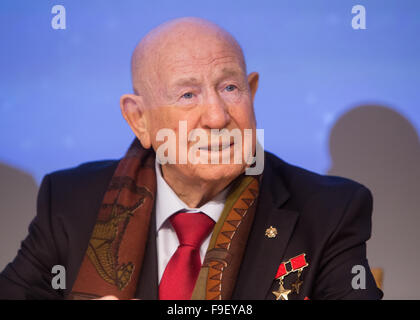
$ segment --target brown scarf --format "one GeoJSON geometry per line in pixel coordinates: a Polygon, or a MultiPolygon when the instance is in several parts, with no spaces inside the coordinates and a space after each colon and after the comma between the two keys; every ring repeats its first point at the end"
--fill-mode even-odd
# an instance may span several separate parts
{"type": "MultiPolygon", "coordinates": [[[[136,138],[124,157],[119,163],[106,192],[80,269],[69,299],[90,299],[112,294],[121,299],[129,299],[134,298],[143,261],[150,219],[154,204],[156,191],[155,154],[152,149],[144,149],[136,138]]],[[[254,216],[259,187],[259,177],[243,175],[236,179],[227,198],[222,214],[215,226],[205,258],[191,299],[230,299],[233,290],[254,216]]]]}

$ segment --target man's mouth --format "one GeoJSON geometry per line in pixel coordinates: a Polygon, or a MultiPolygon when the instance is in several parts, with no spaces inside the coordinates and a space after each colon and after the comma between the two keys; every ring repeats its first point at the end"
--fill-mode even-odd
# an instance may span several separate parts
{"type": "Polygon", "coordinates": [[[208,145],[204,146],[200,146],[198,149],[201,151],[215,152],[215,151],[219,152],[231,147],[234,145],[234,142],[229,142],[231,143],[222,144],[208,145]]]}

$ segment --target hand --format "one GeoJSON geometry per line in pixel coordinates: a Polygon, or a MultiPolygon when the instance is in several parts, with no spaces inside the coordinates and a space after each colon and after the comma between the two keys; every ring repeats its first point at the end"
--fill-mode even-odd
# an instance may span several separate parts
{"type": "MultiPolygon", "coordinates": [[[[115,296],[111,295],[107,295],[100,298],[94,299],[92,300],[121,300],[119,299],[115,296]]],[[[139,300],[141,299],[134,298],[132,299],[129,300],[139,300]]]]}
{"type": "Polygon", "coordinates": [[[107,295],[100,298],[94,299],[92,300],[120,300],[115,296],[111,295],[107,295]]]}

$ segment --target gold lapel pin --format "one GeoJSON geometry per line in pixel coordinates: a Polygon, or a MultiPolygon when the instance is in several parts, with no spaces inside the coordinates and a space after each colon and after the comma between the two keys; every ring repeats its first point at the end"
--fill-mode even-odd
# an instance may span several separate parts
{"type": "Polygon", "coordinates": [[[277,233],[277,229],[272,226],[269,227],[271,228],[267,228],[265,232],[265,236],[269,238],[273,238],[276,237],[277,233]]]}

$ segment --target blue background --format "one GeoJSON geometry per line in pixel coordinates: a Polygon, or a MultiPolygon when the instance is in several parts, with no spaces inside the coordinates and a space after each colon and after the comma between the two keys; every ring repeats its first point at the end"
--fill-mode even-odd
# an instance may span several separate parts
{"type": "Polygon", "coordinates": [[[216,22],[234,35],[244,49],[249,71],[259,71],[260,84],[255,103],[258,127],[265,130],[265,148],[287,161],[317,172],[344,175],[366,184],[374,192],[373,237],[368,243],[368,255],[370,266],[384,269],[384,298],[403,299],[419,299],[420,280],[417,267],[420,263],[418,232],[420,224],[420,166],[420,145],[418,135],[420,131],[420,0],[343,0],[207,1],[71,0],[65,1],[1,0],[0,8],[0,269],[13,259],[35,213],[37,186],[45,174],[56,170],[75,166],[86,161],[121,158],[135,137],[119,112],[119,99],[122,94],[131,92],[130,61],[132,51],[137,43],[149,30],[167,20],[185,16],[199,16],[216,22]],[[352,6],[363,4],[366,9],[367,30],[352,30],[352,6]],[[66,30],[56,30],[51,27],[52,7],[59,4],[66,8],[66,30]],[[340,159],[331,160],[330,136],[335,137],[334,152],[340,159]],[[375,108],[356,108],[367,105],[379,106],[375,108]]]}
{"type": "Polygon", "coordinates": [[[320,173],[326,173],[330,165],[328,139],[331,128],[338,117],[355,106],[367,103],[387,105],[399,112],[411,122],[418,131],[420,127],[419,91],[420,67],[420,1],[277,1],[82,1],[13,1],[0,1],[0,161],[32,174],[39,183],[43,175],[54,170],[74,166],[87,161],[122,157],[134,137],[119,111],[119,96],[131,92],[130,69],[130,55],[137,42],[152,28],[169,19],[185,16],[198,16],[212,20],[228,30],[238,39],[245,52],[249,72],[258,71],[261,77],[255,103],[258,125],[265,130],[265,147],[287,161],[320,173]],[[66,7],[66,30],[54,30],[51,26],[51,9],[56,3],[66,7]],[[353,30],[351,7],[361,3],[366,7],[367,30],[353,30]]]}

